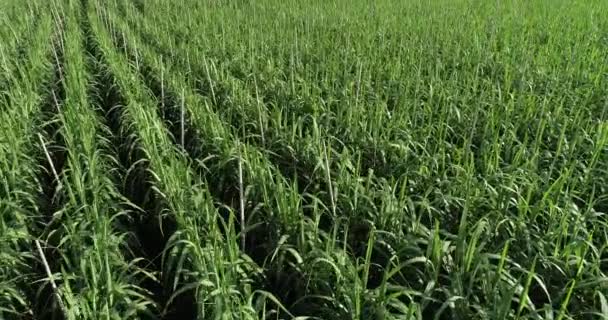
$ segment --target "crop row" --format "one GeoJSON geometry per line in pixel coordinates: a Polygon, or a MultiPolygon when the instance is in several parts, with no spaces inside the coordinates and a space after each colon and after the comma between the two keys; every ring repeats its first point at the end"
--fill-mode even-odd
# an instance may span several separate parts
{"type": "MultiPolygon", "coordinates": [[[[10,67],[5,65],[4,79],[8,85],[0,106],[0,131],[2,135],[0,139],[0,179],[2,186],[0,193],[0,266],[0,317],[22,314],[33,314],[38,311],[39,305],[35,303],[39,285],[37,281],[46,276],[37,269],[39,259],[34,242],[35,237],[41,232],[40,223],[45,207],[43,190],[40,184],[41,169],[38,165],[45,155],[40,148],[41,142],[37,133],[44,120],[41,116],[45,100],[50,98],[49,93],[43,89],[54,81],[52,77],[53,64],[51,59],[54,48],[53,41],[47,41],[59,36],[50,15],[44,15],[38,24],[28,44],[26,55],[21,62],[10,67]]],[[[45,5],[37,5],[35,10],[45,10],[45,5]]],[[[7,47],[16,45],[12,42],[7,41],[7,47]]],[[[17,25],[14,30],[19,30],[17,25]]]]}
{"type": "Polygon", "coordinates": [[[132,259],[125,242],[126,232],[120,224],[121,217],[129,213],[129,203],[117,190],[116,162],[109,145],[110,134],[99,109],[94,106],[90,97],[93,85],[92,66],[95,62],[89,56],[86,50],[87,40],[81,27],[86,16],[82,16],[81,2],[64,2],[65,23],[63,28],[66,35],[63,45],[62,83],[65,99],[58,107],[57,120],[60,124],[58,132],[66,152],[63,168],[58,174],[62,207],[56,212],[47,230],[48,242],[53,244],[57,252],[55,268],[61,271],[61,284],[57,292],[63,315],[66,319],[97,319],[102,318],[123,319],[132,318],[153,304],[146,291],[138,286],[148,276],[132,259]]]}
{"type": "MultiPolygon", "coordinates": [[[[457,244],[447,249],[449,260],[455,260],[463,278],[473,267],[467,259],[500,254],[515,239],[509,276],[525,280],[535,256],[542,260],[538,278],[532,282],[536,303],[556,299],[550,304],[557,309],[569,304],[579,269],[570,267],[569,247],[593,238],[593,252],[583,281],[601,283],[602,273],[596,266],[604,250],[604,238],[587,227],[598,222],[594,212],[605,211],[606,149],[605,102],[598,93],[606,90],[602,76],[606,56],[601,54],[597,36],[581,38],[593,26],[588,20],[576,19],[567,23],[541,22],[536,17],[546,15],[531,5],[527,24],[517,26],[506,16],[499,26],[488,25],[479,17],[462,19],[459,13],[449,16],[448,24],[467,20],[471,29],[490,28],[488,38],[476,39],[457,32],[442,34],[414,27],[419,21],[408,16],[410,28],[395,25],[404,22],[386,11],[371,19],[393,17],[375,32],[366,32],[352,20],[329,19],[310,9],[289,3],[247,7],[225,6],[207,8],[205,4],[186,3],[182,8],[155,3],[132,7],[126,1],[122,10],[144,41],[150,43],[168,64],[174,64],[209,101],[224,123],[231,124],[236,135],[284,158],[277,145],[296,151],[299,167],[309,174],[330,145],[354,165],[355,176],[368,177],[366,168],[372,168],[372,189],[379,189],[376,178],[398,179],[394,186],[399,205],[392,216],[373,207],[371,221],[381,229],[412,236],[411,230],[398,230],[408,223],[380,223],[384,217],[411,217],[416,231],[421,220],[428,233],[437,219],[445,241],[457,244]],[[594,59],[578,60],[564,68],[567,57],[553,53],[563,51],[566,41],[546,37],[550,34],[566,34],[594,59]],[[306,166],[311,154],[306,137],[318,129],[320,138],[309,144],[321,152],[306,166]],[[368,146],[381,147],[370,153],[385,159],[364,164],[368,146]],[[167,18],[171,13],[182,14],[187,6],[193,14],[177,19],[167,18]],[[576,88],[574,96],[559,93],[576,88]],[[552,270],[572,270],[554,276],[552,270]],[[489,50],[496,51],[496,57],[484,55],[489,50]],[[405,96],[391,98],[391,90],[405,96]],[[542,43],[550,47],[536,53],[542,43]],[[526,64],[520,69],[516,66],[523,58],[526,64]],[[343,36],[331,32],[349,30],[343,36]],[[395,26],[393,35],[387,26],[395,26]],[[487,239],[480,245],[478,237],[487,239]]],[[[338,184],[336,195],[350,202],[360,194],[347,192],[355,183],[338,184]]],[[[518,15],[523,9],[514,7],[500,8],[478,7],[480,14],[499,12],[518,15]]],[[[569,16],[595,16],[597,7],[573,6],[569,16]]],[[[482,288],[476,286],[456,288],[457,296],[479,295],[482,288]]],[[[589,302],[595,294],[582,286],[576,299],[589,302]]],[[[479,259],[475,263],[501,269],[500,261],[479,259]]],[[[331,205],[331,197],[319,194],[320,188],[311,192],[331,205]]],[[[352,175],[337,168],[334,180],[352,175]]],[[[407,8],[417,10],[420,17],[427,17],[428,8],[407,8]]],[[[334,15],[346,8],[337,5],[327,12],[334,15]]],[[[453,291],[446,293],[441,300],[448,301],[453,291]]],[[[445,22],[432,19],[434,28],[445,22]]],[[[317,181],[325,180],[321,169],[317,181]]],[[[413,243],[425,237],[414,236],[413,243]]],[[[348,210],[337,210],[342,217],[348,210]]],[[[378,11],[393,8],[379,6],[378,11]]]]}
{"type": "Polygon", "coordinates": [[[155,110],[160,104],[145,86],[141,77],[127,59],[115,49],[110,32],[105,29],[103,7],[97,3],[89,9],[92,33],[96,35],[97,45],[124,101],[125,105],[120,116],[121,134],[133,135],[137,137],[134,149],[141,154],[151,187],[148,198],[153,198],[157,205],[154,212],[148,213],[158,216],[164,223],[162,231],[166,240],[157,251],[162,255],[156,263],[162,286],[163,314],[190,317],[196,314],[200,317],[219,316],[242,319],[252,317],[254,308],[252,299],[256,294],[249,289],[250,275],[256,272],[252,264],[240,255],[236,235],[230,231],[235,219],[231,216],[224,221],[227,227],[222,228],[218,220],[218,211],[208,190],[191,169],[191,162],[172,140],[170,132],[155,110]]]}
{"type": "MultiPolygon", "coordinates": [[[[300,303],[297,307],[293,306],[292,310],[303,310],[313,303],[298,300],[308,295],[326,296],[325,313],[329,310],[329,305],[334,304],[332,313],[343,312],[354,312],[362,297],[354,296],[354,305],[348,305],[348,295],[362,292],[333,292],[328,286],[330,274],[317,274],[314,269],[314,262],[326,257],[314,249],[319,246],[330,248],[334,247],[335,254],[346,254],[336,241],[331,242],[319,227],[321,213],[320,206],[308,208],[309,216],[305,216],[302,205],[305,201],[295,185],[282,177],[281,173],[268,159],[265,153],[250,145],[239,141],[209,106],[210,101],[196,94],[188,83],[184,74],[159,60],[152,50],[135,38],[128,38],[130,32],[125,31],[117,43],[128,43],[127,52],[136,47],[136,52],[130,53],[133,61],[141,64],[139,68],[151,82],[158,99],[167,98],[163,104],[168,126],[176,128],[173,132],[177,142],[179,136],[189,132],[180,132],[180,122],[190,121],[185,126],[190,132],[186,149],[194,160],[198,160],[200,170],[217,201],[238,211],[238,199],[227,198],[225,194],[237,196],[233,186],[244,185],[246,189],[242,211],[245,228],[241,227],[242,249],[264,268],[266,288],[290,305],[300,303]],[[236,156],[242,164],[240,170],[230,163],[236,156]],[[308,288],[304,288],[304,282],[309,283],[308,288]],[[179,114],[188,114],[180,119],[179,114]]],[[[356,268],[350,260],[344,260],[340,267],[346,269],[340,282],[364,283],[355,273],[356,268]]],[[[111,19],[116,27],[124,31],[128,29],[122,21],[111,19]]]]}
{"type": "Polygon", "coordinates": [[[1,58],[0,65],[3,71],[0,77],[0,88],[6,91],[10,82],[9,77],[15,76],[18,71],[16,68],[27,56],[27,51],[38,27],[40,19],[36,19],[41,11],[44,10],[44,6],[39,6],[17,1],[7,1],[0,17],[0,37],[1,41],[0,48],[0,56],[1,58]]]}
{"type": "Polygon", "coordinates": [[[83,319],[270,319],[307,317],[341,319],[493,319],[590,318],[606,314],[608,238],[605,217],[608,207],[608,89],[604,2],[530,2],[435,1],[427,3],[395,1],[277,1],[255,2],[128,0],[54,0],[47,3],[7,1],[0,4],[0,91],[0,318],[83,319]]]}

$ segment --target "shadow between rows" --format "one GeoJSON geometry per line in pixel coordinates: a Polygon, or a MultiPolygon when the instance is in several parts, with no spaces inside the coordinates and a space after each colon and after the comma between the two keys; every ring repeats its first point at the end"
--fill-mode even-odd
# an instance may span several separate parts
{"type": "MultiPolygon", "coordinates": [[[[162,256],[169,239],[176,230],[175,220],[167,211],[167,205],[153,190],[154,185],[146,155],[138,141],[138,133],[132,131],[133,126],[125,122],[124,114],[127,101],[116,84],[116,80],[107,66],[107,61],[96,44],[88,20],[83,18],[81,25],[86,37],[85,49],[92,60],[94,79],[90,94],[103,117],[112,134],[110,138],[111,144],[115,148],[111,152],[116,155],[120,165],[119,171],[120,181],[115,182],[120,193],[138,208],[128,207],[129,214],[119,219],[119,223],[130,235],[126,240],[134,258],[143,258],[138,265],[161,279],[173,277],[163,273],[162,256]]],[[[151,293],[158,309],[152,319],[196,319],[196,306],[194,292],[190,291],[180,295],[173,300],[170,306],[167,305],[173,292],[164,285],[162,280],[156,280],[148,277],[140,285],[151,293]],[[160,311],[166,308],[166,312],[160,311]]],[[[85,0],[83,8],[85,18],[88,4],[85,0]]],[[[141,315],[145,320],[148,315],[141,315]]]]}

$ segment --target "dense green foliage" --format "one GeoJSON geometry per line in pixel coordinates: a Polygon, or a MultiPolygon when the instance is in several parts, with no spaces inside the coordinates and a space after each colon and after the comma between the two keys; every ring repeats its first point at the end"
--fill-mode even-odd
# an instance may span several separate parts
{"type": "Polygon", "coordinates": [[[27,1],[7,0],[0,5],[0,319],[590,319],[608,319],[608,14],[608,2],[551,0],[314,1],[78,0],[27,1]]]}

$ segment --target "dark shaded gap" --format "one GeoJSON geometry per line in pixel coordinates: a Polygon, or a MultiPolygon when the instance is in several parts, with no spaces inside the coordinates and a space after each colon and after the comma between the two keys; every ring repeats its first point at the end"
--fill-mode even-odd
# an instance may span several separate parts
{"type": "Polygon", "coordinates": [[[132,0],[132,2],[134,6],[138,11],[140,14],[144,15],[145,13],[145,2],[142,0],[132,0]]]}
{"type": "MultiPolygon", "coordinates": [[[[52,75],[48,83],[41,107],[41,129],[47,151],[52,164],[48,160],[40,141],[35,137],[40,150],[38,160],[41,171],[38,178],[41,188],[41,193],[38,197],[38,204],[40,215],[36,224],[33,228],[32,233],[47,242],[41,244],[46,259],[52,272],[57,272],[61,266],[61,256],[57,249],[59,243],[62,237],[59,226],[62,222],[54,218],[54,214],[61,210],[65,202],[63,193],[59,188],[60,183],[53,174],[52,168],[53,166],[61,180],[67,154],[64,140],[59,131],[61,124],[57,116],[60,112],[60,106],[65,102],[64,74],[63,65],[65,61],[61,45],[63,35],[59,34],[53,43],[52,75]]],[[[33,263],[33,267],[36,277],[40,282],[32,283],[32,291],[29,298],[33,306],[34,319],[52,320],[64,318],[48,281],[41,281],[48,277],[38,251],[34,251],[36,259],[33,263]]],[[[32,241],[31,248],[36,248],[36,244],[32,241]]]]}
{"type": "MultiPolygon", "coordinates": [[[[173,275],[163,275],[162,255],[169,239],[177,229],[173,215],[167,213],[167,204],[153,191],[154,181],[149,171],[149,165],[144,151],[139,144],[137,133],[132,131],[130,124],[125,123],[124,116],[126,101],[116,84],[116,80],[107,67],[107,62],[95,42],[95,36],[86,17],[88,2],[84,0],[81,27],[84,31],[86,39],[85,48],[92,60],[94,84],[90,94],[94,104],[102,114],[105,123],[112,133],[110,141],[115,148],[111,153],[117,155],[117,159],[120,163],[119,174],[122,178],[122,183],[116,182],[118,191],[141,210],[133,208],[119,220],[120,227],[126,230],[130,236],[126,241],[135,258],[144,258],[138,266],[162,278],[173,278],[173,275]]],[[[159,281],[147,277],[141,286],[153,294],[153,299],[157,302],[159,310],[156,310],[155,319],[196,319],[196,303],[193,291],[189,291],[178,296],[168,308],[166,313],[160,312],[166,307],[173,292],[159,281]]],[[[148,315],[139,315],[146,320],[148,315]]]]}
{"type": "MultiPolygon", "coordinates": [[[[110,140],[113,148],[109,153],[117,155],[117,160],[121,164],[118,176],[122,177],[122,182],[114,180],[118,191],[141,210],[133,209],[128,210],[130,214],[118,220],[120,227],[129,232],[128,246],[136,257],[144,258],[139,266],[156,275],[162,274],[161,256],[169,237],[175,230],[175,225],[166,215],[162,215],[164,206],[151,189],[153,185],[148,170],[148,164],[134,134],[126,132],[122,129],[126,125],[121,119],[125,100],[115,86],[113,77],[100,64],[104,62],[95,61],[96,67],[93,73],[95,85],[91,90],[92,104],[96,106],[103,116],[108,127],[112,133],[110,140]]],[[[153,293],[154,299],[161,307],[164,303],[164,289],[160,283],[148,278],[141,286],[153,293]]]]}

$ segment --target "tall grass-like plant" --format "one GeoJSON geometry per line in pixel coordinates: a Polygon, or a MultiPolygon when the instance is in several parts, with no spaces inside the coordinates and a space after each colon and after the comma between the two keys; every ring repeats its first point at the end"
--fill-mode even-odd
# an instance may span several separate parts
{"type": "MultiPolygon", "coordinates": [[[[42,191],[37,181],[42,169],[38,167],[38,159],[41,155],[36,131],[41,121],[40,115],[45,83],[49,82],[52,74],[51,67],[51,57],[52,43],[47,40],[53,38],[53,29],[51,16],[44,16],[40,22],[29,45],[27,55],[22,64],[15,64],[3,74],[8,85],[0,103],[0,179],[1,183],[0,198],[0,318],[10,318],[31,315],[36,304],[35,295],[38,286],[36,271],[33,267],[38,259],[32,240],[40,230],[37,226],[40,214],[38,199],[42,191]]],[[[6,57],[2,54],[4,63],[13,57],[6,57]]],[[[46,6],[35,6],[38,10],[43,10],[46,6]]],[[[13,41],[7,41],[7,50],[13,41]]]]}
{"type": "Polygon", "coordinates": [[[154,109],[158,104],[144,87],[139,76],[135,72],[138,66],[128,65],[127,57],[122,55],[114,48],[110,35],[102,24],[104,14],[97,2],[88,12],[93,32],[96,36],[97,44],[107,63],[108,70],[114,77],[116,84],[125,98],[126,105],[122,111],[121,124],[124,130],[122,134],[129,133],[137,136],[137,147],[143,152],[152,180],[153,190],[162,202],[161,214],[166,215],[175,222],[176,228],[169,240],[162,254],[161,284],[170,295],[162,311],[170,310],[172,302],[182,300],[182,295],[193,294],[196,300],[191,303],[195,306],[193,315],[200,319],[211,317],[242,319],[253,318],[253,306],[249,299],[256,294],[249,289],[252,275],[257,271],[251,263],[238,254],[237,236],[233,233],[222,234],[216,219],[218,214],[204,185],[193,174],[187,159],[171,141],[169,133],[154,109]]]}
{"type": "Polygon", "coordinates": [[[61,4],[64,14],[64,35],[61,85],[65,93],[64,103],[58,107],[61,126],[59,130],[67,153],[61,184],[65,204],[55,217],[57,226],[48,232],[49,242],[56,241],[56,248],[60,254],[60,265],[54,266],[61,270],[57,294],[64,308],[60,311],[66,319],[130,319],[138,317],[148,311],[152,302],[145,290],[141,288],[141,283],[146,276],[144,271],[136,268],[136,261],[130,261],[124,256],[127,252],[124,234],[116,229],[117,219],[126,212],[123,205],[125,201],[113,185],[111,165],[116,161],[108,154],[108,130],[102,123],[91,104],[88,94],[91,81],[82,31],[79,23],[81,11],[81,2],[69,1],[61,4]]]}
{"type": "Polygon", "coordinates": [[[34,38],[39,27],[37,17],[41,10],[40,6],[33,3],[28,4],[17,1],[7,1],[0,17],[0,37],[1,41],[0,46],[0,70],[2,70],[0,77],[0,90],[8,90],[9,82],[8,78],[16,72],[15,68],[27,58],[27,49],[34,38]]]}
{"type": "MultiPolygon", "coordinates": [[[[399,258],[387,282],[431,295],[421,299],[428,308],[468,316],[511,309],[481,307],[487,286],[480,280],[497,273],[506,275],[490,289],[519,302],[510,316],[525,317],[542,313],[566,316],[566,304],[575,310],[584,301],[599,301],[595,293],[580,290],[577,303],[562,288],[572,281],[573,273],[562,272],[569,258],[557,258],[569,245],[593,239],[590,252],[604,249],[593,227],[605,210],[605,202],[594,190],[605,190],[606,172],[595,159],[607,159],[604,139],[605,105],[596,93],[605,91],[605,53],[601,55],[598,28],[607,22],[598,16],[602,4],[547,7],[540,1],[524,4],[450,3],[438,1],[426,6],[383,1],[371,11],[345,2],[302,5],[291,2],[233,5],[191,3],[168,7],[161,2],[123,7],[122,14],[139,17],[134,25],[167,61],[174,61],[209,98],[215,112],[239,134],[284,157],[279,146],[290,140],[298,161],[305,160],[313,149],[320,163],[351,163],[355,170],[332,168],[328,185],[338,186],[335,199],[329,192],[322,198],[327,207],[347,208],[347,203],[376,194],[384,202],[371,198],[367,219],[394,240],[388,242],[399,258]],[[426,253],[442,252],[432,265],[415,267],[423,276],[413,282],[400,266],[426,253]],[[439,252],[426,247],[436,220],[441,230],[435,243],[446,243],[439,252]],[[372,192],[354,192],[358,174],[369,179],[372,192]],[[493,259],[510,243],[508,264],[493,259]],[[586,57],[573,62],[561,53],[566,49],[586,57]],[[321,128],[307,149],[307,133],[311,135],[321,128]],[[531,262],[536,256],[538,261],[533,272],[531,262]],[[424,288],[418,283],[430,282],[434,285],[424,288]],[[172,14],[182,19],[168,19],[172,14]]],[[[585,275],[596,284],[605,280],[605,274],[595,267],[585,275]]],[[[601,255],[591,254],[584,259],[596,267],[601,255]]]]}
{"type": "MultiPolygon", "coordinates": [[[[268,289],[276,294],[295,296],[286,307],[299,313],[308,313],[304,309],[312,304],[326,304],[326,312],[342,312],[346,301],[339,301],[345,297],[334,295],[324,287],[329,280],[327,274],[317,274],[310,272],[305,262],[319,258],[319,253],[314,248],[326,241],[328,230],[320,230],[321,210],[317,209],[309,216],[304,216],[302,205],[304,201],[295,184],[290,184],[274,166],[263,153],[250,145],[239,142],[209,107],[210,101],[205,101],[195,94],[185,80],[185,75],[155,59],[153,52],[144,43],[140,43],[137,38],[129,37],[130,33],[126,25],[120,20],[112,19],[117,27],[123,32],[122,36],[134,51],[130,54],[140,56],[138,60],[151,74],[146,76],[167,75],[153,80],[161,82],[161,95],[181,91],[182,106],[187,110],[189,126],[196,136],[193,141],[188,141],[190,154],[200,161],[199,164],[207,181],[227,185],[223,187],[212,185],[217,200],[238,211],[236,198],[229,202],[220,194],[243,180],[240,188],[246,187],[246,199],[241,199],[247,202],[246,225],[240,229],[246,244],[241,250],[250,254],[265,270],[265,276],[271,283],[268,289]],[[242,161],[242,176],[237,177],[235,161],[242,161]],[[323,282],[323,288],[316,288],[318,282],[323,282]],[[199,145],[193,145],[194,141],[199,141],[199,145]],[[218,181],[213,177],[223,177],[218,181]],[[264,239],[264,243],[260,243],[258,239],[264,239]]],[[[160,113],[177,113],[176,106],[167,106],[160,113]]],[[[344,248],[334,248],[339,252],[344,248]]],[[[334,258],[323,255],[325,259],[334,258]]],[[[358,281],[356,273],[347,276],[355,276],[358,281]]]]}
{"type": "Polygon", "coordinates": [[[56,312],[68,318],[172,318],[273,319],[296,318],[371,319],[606,319],[608,310],[606,214],[608,210],[608,73],[607,2],[599,0],[457,1],[260,1],[57,0],[47,3],[10,0],[0,3],[0,176],[2,180],[0,232],[0,318],[27,314],[39,318],[40,295],[54,296],[56,312]],[[42,204],[48,197],[61,208],[54,213],[42,204]],[[52,165],[60,154],[66,154],[66,165],[52,165]],[[54,73],[62,82],[47,84],[54,73]],[[46,218],[52,221],[45,229],[39,228],[46,218]]]}

